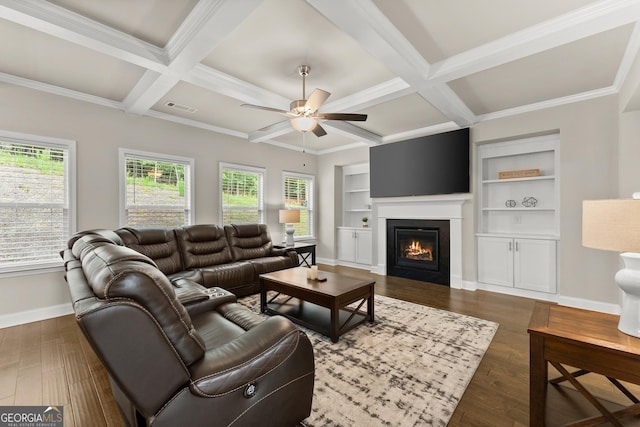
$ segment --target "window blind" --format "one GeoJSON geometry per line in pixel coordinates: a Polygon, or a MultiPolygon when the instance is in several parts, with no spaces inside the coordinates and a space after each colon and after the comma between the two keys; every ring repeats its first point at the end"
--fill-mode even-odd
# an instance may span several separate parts
{"type": "Polygon", "coordinates": [[[190,189],[191,185],[190,162],[169,159],[161,160],[147,156],[124,153],[125,202],[124,223],[130,226],[158,226],[175,227],[191,224],[191,204],[190,189]]]}
{"type": "Polygon", "coordinates": [[[222,224],[245,223],[264,223],[264,170],[260,169],[240,166],[224,165],[221,166],[221,198],[222,224]]]}
{"type": "Polygon", "coordinates": [[[314,197],[313,193],[314,189],[314,177],[309,175],[296,174],[290,173],[284,173],[283,178],[283,183],[284,207],[287,209],[295,209],[300,210],[300,222],[294,225],[295,232],[294,235],[297,238],[314,238],[314,226],[313,203],[314,197]]]}
{"type": "Polygon", "coordinates": [[[69,178],[70,174],[69,147],[54,146],[42,143],[23,143],[0,140],[0,272],[57,266],[61,264],[60,251],[65,248],[71,229],[69,195],[69,178]]]}

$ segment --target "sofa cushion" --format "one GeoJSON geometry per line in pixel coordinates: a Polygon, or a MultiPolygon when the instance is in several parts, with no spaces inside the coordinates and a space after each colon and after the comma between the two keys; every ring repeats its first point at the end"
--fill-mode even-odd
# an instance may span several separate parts
{"type": "Polygon", "coordinates": [[[154,317],[177,352],[187,366],[203,357],[205,348],[204,343],[194,327],[187,311],[177,298],[173,286],[164,274],[157,269],[151,259],[130,248],[98,242],[93,248],[87,248],[83,241],[87,235],[77,241],[73,246],[83,245],[82,254],[82,269],[89,285],[97,297],[106,300],[130,300],[140,305],[154,317]]]}
{"type": "Polygon", "coordinates": [[[231,254],[222,228],[216,225],[204,225],[199,225],[185,226],[174,230],[177,238],[185,269],[191,269],[224,264],[232,261],[231,254]]]}
{"type": "Polygon", "coordinates": [[[266,224],[233,224],[224,226],[225,231],[233,259],[237,261],[242,260],[248,260],[272,255],[273,244],[266,224]]]}
{"type": "Polygon", "coordinates": [[[184,270],[177,243],[173,229],[161,227],[140,227],[138,228],[126,227],[114,231],[121,239],[124,245],[137,251],[147,256],[152,259],[164,274],[169,275],[184,270]]]}
{"type": "Polygon", "coordinates": [[[276,256],[257,258],[253,259],[249,261],[253,266],[255,270],[258,275],[288,268],[295,266],[290,256],[286,255],[287,256],[276,256]]]}
{"type": "Polygon", "coordinates": [[[255,282],[255,274],[254,267],[248,262],[242,261],[240,262],[231,262],[223,264],[204,267],[200,269],[203,279],[203,285],[207,287],[219,286],[229,290],[235,293],[236,288],[246,286],[255,282]]]}

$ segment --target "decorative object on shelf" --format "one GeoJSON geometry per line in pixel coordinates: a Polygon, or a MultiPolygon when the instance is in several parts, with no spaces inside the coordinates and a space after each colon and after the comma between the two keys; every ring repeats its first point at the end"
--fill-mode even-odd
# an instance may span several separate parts
{"type": "Polygon", "coordinates": [[[523,199],[522,204],[523,206],[528,208],[535,207],[536,207],[538,201],[535,197],[529,196],[525,196],[523,199]]]}
{"type": "Polygon", "coordinates": [[[525,169],[523,170],[518,170],[502,171],[498,172],[498,179],[509,179],[520,178],[535,177],[540,176],[540,169],[525,169]]]}
{"type": "Polygon", "coordinates": [[[583,213],[582,244],[586,247],[619,252],[625,266],[615,274],[615,279],[618,285],[623,292],[621,313],[618,328],[622,332],[635,337],[640,337],[640,194],[635,193],[634,199],[608,200],[583,200],[583,213]]]}
{"type": "Polygon", "coordinates": [[[362,217],[362,226],[364,227],[368,227],[368,217],[364,216],[366,217],[362,217]]]}
{"type": "Polygon", "coordinates": [[[286,210],[279,210],[279,223],[286,224],[286,230],[285,228],[286,238],[285,246],[294,246],[294,240],[293,236],[295,231],[293,224],[300,222],[300,210],[286,210]]]}
{"type": "Polygon", "coordinates": [[[516,207],[516,201],[510,199],[506,201],[505,204],[506,207],[511,208],[516,207]]]}

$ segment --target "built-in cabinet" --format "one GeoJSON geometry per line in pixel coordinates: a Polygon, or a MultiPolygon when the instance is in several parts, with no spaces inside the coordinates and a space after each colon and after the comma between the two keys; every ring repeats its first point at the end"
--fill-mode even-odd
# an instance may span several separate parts
{"type": "Polygon", "coordinates": [[[370,184],[369,177],[369,163],[350,165],[343,167],[343,217],[342,226],[349,227],[362,227],[362,218],[366,217],[371,220],[371,200],[369,188],[370,184]]]}
{"type": "Polygon", "coordinates": [[[337,230],[337,246],[338,260],[341,264],[364,268],[369,268],[372,261],[372,233],[369,227],[372,209],[369,188],[369,163],[363,163],[342,167],[342,193],[343,197],[342,204],[342,225],[337,230]],[[367,227],[364,227],[363,218],[367,218],[367,227]]]}
{"type": "Polygon", "coordinates": [[[557,265],[556,248],[560,233],[559,224],[559,135],[553,134],[539,137],[479,145],[477,151],[478,215],[477,249],[478,279],[480,283],[555,294],[557,282],[557,265]]]}
{"type": "Polygon", "coordinates": [[[360,264],[364,266],[370,266],[372,261],[372,235],[371,230],[367,230],[348,227],[338,227],[338,256],[339,260],[344,262],[360,264]]]}

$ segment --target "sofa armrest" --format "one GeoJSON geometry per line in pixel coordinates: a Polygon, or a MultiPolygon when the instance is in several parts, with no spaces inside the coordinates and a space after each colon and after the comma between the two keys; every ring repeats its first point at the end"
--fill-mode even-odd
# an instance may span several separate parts
{"type": "Polygon", "coordinates": [[[207,311],[214,310],[222,304],[231,303],[235,303],[237,300],[234,294],[224,289],[217,287],[207,288],[199,284],[188,279],[181,278],[172,281],[177,298],[185,307],[191,316],[207,311]]]}
{"type": "Polygon", "coordinates": [[[276,247],[274,246],[272,250],[272,255],[277,256],[283,256],[287,254],[287,252],[294,252],[295,254],[295,250],[291,248],[281,247],[276,247]]]}
{"type": "MultiPolygon", "coordinates": [[[[205,353],[205,357],[189,367],[192,379],[190,386],[193,393],[205,397],[215,397],[245,386],[248,382],[260,379],[286,361],[296,350],[302,335],[307,338],[292,322],[281,316],[275,316],[266,319],[237,338],[218,348],[208,349],[205,353]]],[[[313,352],[309,357],[313,365],[313,352]]]]}

